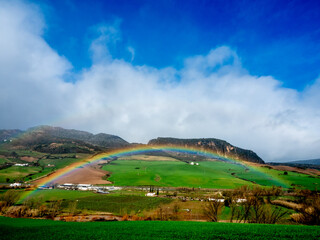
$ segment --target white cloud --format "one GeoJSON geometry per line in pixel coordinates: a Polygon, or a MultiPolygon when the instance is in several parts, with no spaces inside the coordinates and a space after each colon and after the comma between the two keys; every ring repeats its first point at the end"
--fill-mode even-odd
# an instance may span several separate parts
{"type": "Polygon", "coordinates": [[[128,51],[131,55],[131,61],[130,59],[131,63],[134,59],[135,57],[135,49],[133,47],[129,46],[127,48],[128,51]]]}
{"type": "Polygon", "coordinates": [[[93,57],[93,66],[77,75],[76,83],[68,83],[63,79],[72,65],[48,45],[42,37],[42,30],[45,24],[38,9],[34,6],[19,2],[11,2],[1,1],[0,6],[0,99],[0,128],[25,128],[40,124],[51,124],[71,128],[116,134],[130,141],[143,142],[158,136],[166,136],[190,138],[203,137],[212,137],[224,139],[237,146],[254,150],[265,160],[277,160],[314,158],[320,156],[320,131],[319,80],[302,92],[282,87],[280,82],[269,76],[252,76],[241,66],[241,62],[235,51],[226,46],[213,49],[206,55],[195,56],[186,59],[184,67],[179,70],[172,68],[158,69],[148,66],[136,66],[123,60],[113,59],[108,50],[108,45],[113,44],[121,39],[118,24],[100,25],[97,29],[100,35],[93,41],[90,49],[93,57]]]}

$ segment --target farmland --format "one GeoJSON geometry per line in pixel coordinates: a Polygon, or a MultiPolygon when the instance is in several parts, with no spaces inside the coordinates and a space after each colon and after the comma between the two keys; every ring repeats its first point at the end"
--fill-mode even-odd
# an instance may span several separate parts
{"type": "Polygon", "coordinates": [[[281,171],[258,166],[252,166],[248,165],[245,167],[241,165],[233,164],[217,161],[202,161],[199,166],[192,165],[179,161],[171,161],[173,160],[164,161],[154,160],[149,156],[147,161],[144,157],[138,158],[122,159],[114,161],[110,164],[104,166],[103,169],[112,173],[108,180],[119,186],[132,186],[151,185],[160,186],[183,187],[194,187],[222,189],[233,189],[243,185],[251,185],[254,183],[264,186],[280,186],[285,188],[289,188],[294,186],[300,188],[315,189],[316,184],[320,184],[320,178],[300,173],[290,172],[286,175],[281,171]]]}
{"type": "Polygon", "coordinates": [[[136,213],[141,212],[145,210],[150,210],[157,207],[161,204],[166,204],[171,202],[171,199],[161,198],[150,198],[143,196],[124,195],[120,196],[108,196],[105,195],[101,196],[92,196],[80,198],[78,201],[77,208],[80,209],[84,209],[92,211],[97,211],[110,212],[117,215],[123,215],[127,213],[136,213]]]}
{"type": "Polygon", "coordinates": [[[56,222],[48,220],[15,219],[0,217],[0,229],[1,239],[5,240],[22,239],[39,239],[39,235],[47,239],[149,239],[243,239],[317,239],[320,234],[320,228],[316,226],[285,225],[245,224],[221,223],[178,222],[147,222],[143,221],[127,222],[91,222],[87,223],[65,222],[56,222]]]}
{"type": "Polygon", "coordinates": [[[4,157],[0,157],[0,164],[10,163],[8,164],[17,163],[27,163],[29,166],[18,166],[10,165],[4,169],[0,169],[0,183],[10,182],[9,183],[20,181],[31,181],[38,178],[48,174],[52,172],[65,167],[71,164],[89,156],[88,154],[46,154],[34,151],[21,150],[17,150],[13,152],[1,148],[0,153],[5,155],[2,156],[4,157]]]}

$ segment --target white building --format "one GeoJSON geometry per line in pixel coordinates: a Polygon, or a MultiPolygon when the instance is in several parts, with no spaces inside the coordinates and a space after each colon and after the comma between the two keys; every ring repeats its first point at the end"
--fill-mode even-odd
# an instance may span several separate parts
{"type": "Polygon", "coordinates": [[[17,163],[13,165],[16,166],[28,166],[28,163],[20,164],[22,163],[17,163]]]}
{"type": "Polygon", "coordinates": [[[156,195],[156,193],[147,193],[146,196],[151,197],[155,197],[156,195]]]}
{"type": "Polygon", "coordinates": [[[19,187],[23,184],[19,183],[12,183],[11,182],[10,187],[19,187]]]}

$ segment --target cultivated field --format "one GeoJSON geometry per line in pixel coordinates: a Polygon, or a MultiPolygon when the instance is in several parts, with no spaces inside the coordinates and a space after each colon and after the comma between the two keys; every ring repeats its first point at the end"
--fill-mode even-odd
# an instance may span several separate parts
{"type": "MultiPolygon", "coordinates": [[[[0,183],[11,183],[21,181],[26,182],[30,182],[34,180],[47,175],[53,172],[68,166],[73,163],[80,161],[88,157],[88,154],[47,154],[34,151],[21,150],[17,150],[13,152],[0,148],[0,153],[5,155],[0,156],[0,164],[9,164],[1,169],[0,170],[0,183]],[[14,163],[27,163],[29,166],[17,166],[11,165],[14,163]]],[[[106,174],[100,175],[99,180],[106,174]]]]}
{"type": "Polygon", "coordinates": [[[0,217],[0,235],[2,240],[12,240],[17,239],[21,240],[28,239],[39,239],[39,236],[44,239],[118,239],[144,239],[148,240],[153,239],[277,239],[318,239],[320,235],[320,228],[316,226],[282,225],[248,224],[216,223],[180,222],[147,222],[143,221],[127,222],[90,222],[86,223],[66,222],[56,222],[48,220],[18,219],[13,219],[0,217]]]}
{"type": "Polygon", "coordinates": [[[160,161],[158,156],[154,161],[151,156],[147,156],[147,162],[144,157],[139,158],[134,155],[128,159],[123,158],[112,162],[101,169],[111,172],[111,176],[107,179],[114,184],[121,186],[136,186],[147,185],[179,187],[185,187],[227,189],[233,189],[242,185],[247,185],[258,184],[262,186],[280,186],[286,188],[290,188],[294,187],[299,188],[315,189],[320,182],[319,177],[296,172],[288,172],[285,175],[283,171],[268,168],[262,165],[259,166],[247,163],[245,167],[241,165],[217,161],[201,161],[198,166],[179,161],[164,160],[160,161]]]}

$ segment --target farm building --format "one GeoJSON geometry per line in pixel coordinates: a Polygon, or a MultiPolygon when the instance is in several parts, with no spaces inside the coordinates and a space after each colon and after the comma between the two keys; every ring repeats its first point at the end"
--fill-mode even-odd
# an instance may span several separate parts
{"type": "Polygon", "coordinates": [[[147,193],[146,196],[151,197],[155,197],[156,195],[156,193],[147,193]]]}

